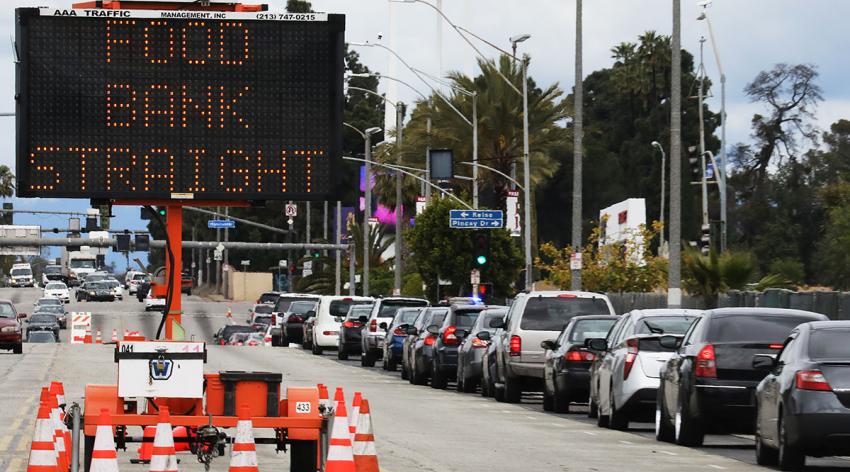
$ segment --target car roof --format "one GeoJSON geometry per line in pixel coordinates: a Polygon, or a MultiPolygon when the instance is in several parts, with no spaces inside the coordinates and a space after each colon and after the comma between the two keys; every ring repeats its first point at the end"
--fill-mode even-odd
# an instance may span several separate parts
{"type": "Polygon", "coordinates": [[[815,321],[804,324],[808,326],[813,330],[832,329],[850,329],[850,321],[846,320],[831,320],[829,321],[815,321]]]}
{"type": "Polygon", "coordinates": [[[636,310],[633,310],[629,313],[636,317],[643,318],[648,317],[684,315],[685,316],[699,316],[703,314],[704,310],[686,309],[640,309],[636,310]]]}
{"type": "Polygon", "coordinates": [[[586,320],[617,320],[621,318],[619,315],[578,315],[580,316],[575,316],[570,319],[571,322],[574,322],[586,320]]]}
{"type": "Polygon", "coordinates": [[[719,308],[706,311],[705,315],[711,317],[721,317],[747,315],[770,315],[793,316],[806,316],[816,318],[822,318],[825,322],[827,317],[825,315],[808,311],[794,309],[774,308],[752,307],[734,307],[732,308],[719,308]]]}
{"type": "Polygon", "coordinates": [[[572,295],[578,298],[598,298],[608,300],[607,296],[603,294],[594,292],[578,291],[568,291],[548,290],[543,291],[532,291],[520,294],[528,296],[529,298],[536,297],[557,297],[561,295],[572,295]]]}

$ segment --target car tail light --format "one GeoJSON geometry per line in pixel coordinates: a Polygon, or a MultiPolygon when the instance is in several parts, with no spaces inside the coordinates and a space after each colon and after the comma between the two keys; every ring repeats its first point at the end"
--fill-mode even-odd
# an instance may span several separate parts
{"type": "Polygon", "coordinates": [[[377,332],[378,322],[377,324],[377,319],[372,319],[370,322],[369,328],[370,332],[377,332]]]}
{"type": "Polygon", "coordinates": [[[247,345],[250,346],[257,346],[257,342],[254,340],[250,340],[252,341],[249,341],[247,345]]]}
{"type": "Polygon", "coordinates": [[[351,320],[347,320],[343,323],[343,327],[348,328],[356,328],[362,326],[362,324],[351,320]]]}
{"type": "Polygon", "coordinates": [[[824,391],[832,391],[832,389],[821,371],[798,371],[796,374],[796,387],[801,390],[824,391]]]}
{"type": "Polygon", "coordinates": [[[558,295],[558,298],[577,298],[577,296],[573,294],[562,294],[558,295]]]}
{"type": "Polygon", "coordinates": [[[637,358],[638,354],[638,339],[628,339],[626,343],[627,345],[627,350],[624,367],[623,374],[623,378],[625,381],[628,377],[637,358]]]}
{"type": "Polygon", "coordinates": [[[769,347],[771,349],[781,349],[785,346],[782,344],[770,344],[769,347]]]}
{"type": "Polygon", "coordinates": [[[454,346],[459,344],[459,340],[455,334],[457,330],[456,326],[448,326],[444,331],[442,336],[444,345],[454,346]]]}
{"type": "Polygon", "coordinates": [[[273,325],[277,325],[277,316],[276,314],[272,314],[271,320],[271,324],[273,325]]]}
{"type": "Polygon", "coordinates": [[[397,327],[393,330],[393,335],[396,336],[406,336],[406,332],[403,330],[401,326],[397,327]]]}
{"type": "Polygon", "coordinates": [[[588,362],[592,361],[596,359],[596,355],[591,352],[587,351],[576,350],[572,350],[565,353],[564,358],[566,362],[588,362]]]}
{"type": "Polygon", "coordinates": [[[509,356],[520,356],[521,354],[522,341],[519,335],[514,335],[510,338],[509,347],[509,356]]]}
{"type": "Polygon", "coordinates": [[[289,322],[292,323],[301,323],[303,322],[303,318],[301,316],[297,315],[290,315],[289,318],[289,322]]]}
{"type": "Polygon", "coordinates": [[[265,336],[264,338],[264,342],[267,343],[271,343],[272,341],[272,337],[270,336],[265,336]]]}
{"type": "Polygon", "coordinates": [[[424,344],[427,346],[431,346],[435,343],[435,339],[436,340],[434,336],[429,334],[429,335],[424,338],[424,344]]]}
{"type": "Polygon", "coordinates": [[[695,371],[696,377],[707,378],[717,378],[716,359],[713,345],[709,344],[703,347],[699,352],[696,358],[695,371]]]}
{"type": "Polygon", "coordinates": [[[323,335],[326,336],[331,336],[340,334],[338,332],[338,331],[323,331],[323,335]]]}
{"type": "Polygon", "coordinates": [[[487,347],[488,343],[487,341],[482,340],[477,337],[473,337],[475,338],[472,338],[471,343],[473,348],[482,348],[487,347]]]}
{"type": "Polygon", "coordinates": [[[226,345],[226,341],[224,339],[220,339],[219,341],[219,345],[223,346],[226,345]]]}

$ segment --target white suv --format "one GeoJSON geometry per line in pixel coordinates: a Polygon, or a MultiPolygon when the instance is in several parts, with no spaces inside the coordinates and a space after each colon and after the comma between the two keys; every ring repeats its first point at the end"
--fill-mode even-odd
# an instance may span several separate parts
{"type": "Polygon", "coordinates": [[[317,306],[315,319],[312,332],[311,352],[316,355],[322,354],[323,350],[329,348],[336,349],[338,345],[339,333],[344,318],[352,305],[370,304],[374,303],[374,299],[370,297],[330,296],[320,296],[317,306]]]}
{"type": "Polygon", "coordinates": [[[383,344],[386,337],[386,329],[381,326],[389,326],[398,310],[405,307],[429,307],[429,301],[418,298],[396,297],[388,297],[375,300],[371,313],[361,329],[361,365],[365,367],[373,367],[376,360],[383,356],[383,344]]]}
{"type": "Polygon", "coordinates": [[[543,341],[557,338],[563,329],[573,317],[583,315],[615,315],[614,310],[608,298],[603,294],[575,291],[532,291],[518,294],[510,307],[504,320],[494,319],[489,327],[499,329],[495,343],[495,360],[494,397],[501,402],[519,403],[523,391],[543,391],[545,352],[541,345],[543,341]]]}
{"type": "Polygon", "coordinates": [[[627,428],[630,421],[653,421],[660,370],[670,358],[675,350],[662,347],[659,342],[660,337],[666,335],[682,336],[701,312],[687,309],[652,309],[648,310],[635,310],[623,315],[611,329],[606,339],[592,339],[587,341],[590,348],[598,354],[598,358],[591,367],[590,398],[590,416],[596,416],[598,425],[623,430],[627,428]]]}

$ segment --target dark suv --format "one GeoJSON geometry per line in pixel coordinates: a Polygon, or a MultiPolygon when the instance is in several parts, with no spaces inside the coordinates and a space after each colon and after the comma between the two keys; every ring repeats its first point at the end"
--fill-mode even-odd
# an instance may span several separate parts
{"type": "Polygon", "coordinates": [[[457,371],[458,353],[459,346],[474,325],[480,313],[488,307],[481,305],[451,305],[447,315],[440,326],[433,325],[425,327],[429,332],[437,335],[431,360],[431,373],[430,384],[432,388],[439,389],[446,388],[448,381],[455,379],[457,371]]]}
{"type": "Polygon", "coordinates": [[[21,318],[25,318],[27,314],[18,314],[12,302],[8,300],[0,300],[0,349],[13,351],[14,354],[22,354],[22,327],[20,321],[21,318]]]}
{"type": "Polygon", "coordinates": [[[431,326],[437,327],[442,324],[449,311],[449,307],[432,307],[424,309],[413,325],[407,329],[408,336],[404,343],[403,354],[407,354],[407,359],[404,363],[402,376],[407,372],[409,382],[418,385],[424,385],[431,374],[431,361],[434,345],[437,339],[438,335],[427,330],[431,326]]]}

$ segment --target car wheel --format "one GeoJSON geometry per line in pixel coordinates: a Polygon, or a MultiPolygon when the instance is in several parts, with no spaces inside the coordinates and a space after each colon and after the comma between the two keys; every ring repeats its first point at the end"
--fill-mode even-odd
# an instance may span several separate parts
{"type": "Polygon", "coordinates": [[[598,403],[596,409],[596,413],[597,426],[603,428],[607,428],[609,424],[609,416],[607,415],[603,415],[602,411],[598,408],[598,403]]]}
{"type": "Polygon", "coordinates": [[[401,372],[401,379],[404,380],[409,380],[409,376],[408,371],[405,365],[403,364],[402,363],[401,372]]]}
{"type": "Polygon", "coordinates": [[[427,382],[427,378],[424,372],[419,372],[414,363],[410,377],[410,383],[414,385],[423,385],[427,382]]]}
{"type": "Polygon", "coordinates": [[[376,360],[375,356],[373,352],[368,350],[361,355],[361,366],[366,367],[374,367],[376,360]]]}
{"type": "Polygon", "coordinates": [[[553,398],[553,412],[564,414],[569,413],[570,407],[570,396],[569,391],[564,391],[558,390],[557,383],[554,385],[553,398]]]}
{"type": "Polygon", "coordinates": [[[462,382],[462,392],[467,393],[475,393],[477,387],[480,382],[480,380],[476,378],[464,378],[462,382]]]}
{"type": "Polygon", "coordinates": [[[315,343],[311,343],[311,350],[312,354],[317,355],[322,355],[323,352],[323,348],[315,343]]]}
{"type": "Polygon", "coordinates": [[[755,451],[757,464],[764,466],[773,466],[778,464],[778,451],[766,445],[763,440],[760,433],[757,419],[755,435],[755,451]]]}
{"type": "Polygon", "coordinates": [[[342,345],[339,345],[338,348],[337,354],[337,358],[340,360],[348,360],[348,353],[347,353],[342,345]]]}
{"type": "Polygon", "coordinates": [[[20,344],[18,344],[13,347],[13,354],[22,354],[23,349],[22,348],[22,343],[20,344]]]}
{"type": "MultiPolygon", "coordinates": [[[[482,375],[480,382],[481,389],[480,390],[481,396],[485,398],[492,396],[492,391],[490,383],[489,378],[482,375]]],[[[483,367],[483,369],[487,369],[486,363],[483,367]]]]}
{"type": "Polygon", "coordinates": [[[686,396],[680,394],[680,399],[674,422],[675,440],[678,445],[684,446],[697,447],[703,445],[704,433],[701,427],[695,418],[693,418],[684,402],[688,402],[686,396]]]}
{"type": "Polygon", "coordinates": [[[548,388],[544,384],[543,397],[543,411],[554,411],[554,395],[549,392],[548,388]]]}
{"type": "Polygon", "coordinates": [[[587,416],[592,419],[597,418],[598,418],[598,406],[594,399],[590,396],[587,416]]]}
{"type": "Polygon", "coordinates": [[[779,469],[785,471],[793,471],[802,470],[805,464],[805,456],[802,450],[798,447],[789,444],[788,437],[788,433],[785,421],[780,410],[779,419],[780,417],[778,428],[779,432],[778,437],[779,441],[778,461],[779,469]]]}
{"type": "Polygon", "coordinates": [[[386,370],[391,372],[395,372],[397,368],[397,362],[394,358],[393,360],[390,355],[386,356],[384,361],[386,368],[386,370]]]}
{"type": "Polygon", "coordinates": [[[609,396],[609,428],[622,431],[628,429],[629,421],[623,410],[617,411],[613,390],[613,386],[612,384],[609,396]]]}
{"type": "Polygon", "coordinates": [[[520,379],[512,377],[506,374],[505,377],[504,393],[505,401],[508,403],[520,403],[522,394],[521,382],[520,379]]]}
{"type": "Polygon", "coordinates": [[[430,384],[431,388],[436,389],[445,389],[447,385],[447,377],[445,373],[441,370],[437,364],[436,359],[432,363],[430,384]]]}
{"type": "Polygon", "coordinates": [[[493,385],[492,393],[494,398],[497,402],[505,402],[506,400],[504,387],[500,387],[495,385],[493,385]]]}
{"type": "Polygon", "coordinates": [[[666,413],[663,401],[663,395],[659,392],[658,398],[656,403],[655,420],[655,437],[658,442],[674,442],[675,438],[675,432],[669,421],[668,415],[666,413]]]}

